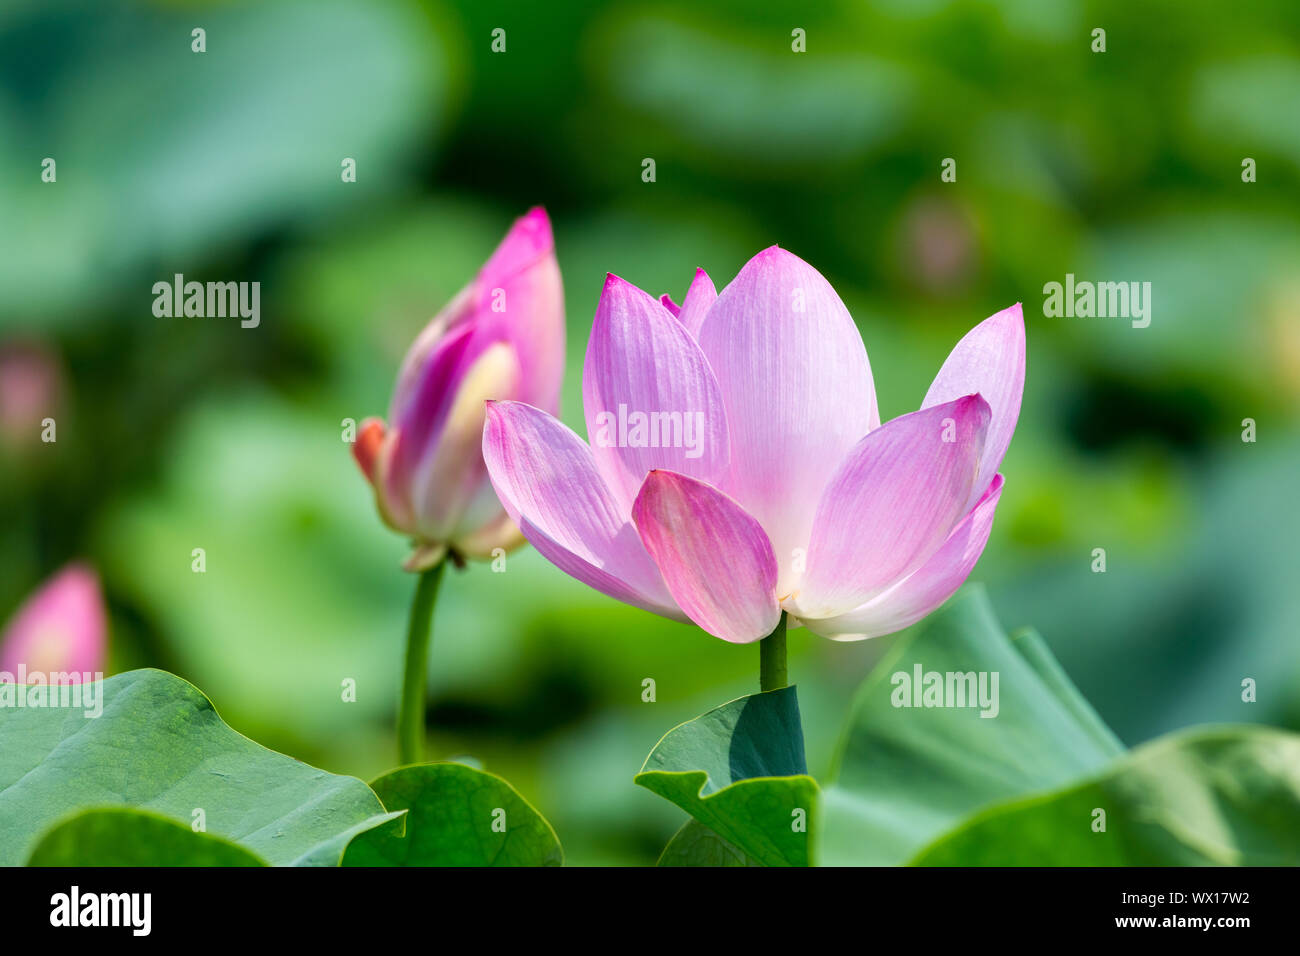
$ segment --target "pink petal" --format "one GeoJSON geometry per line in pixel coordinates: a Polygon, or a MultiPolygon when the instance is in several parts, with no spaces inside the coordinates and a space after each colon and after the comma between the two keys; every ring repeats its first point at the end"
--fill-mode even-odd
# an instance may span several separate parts
{"type": "Polygon", "coordinates": [[[413,533],[414,525],[409,506],[402,500],[390,505],[391,486],[386,477],[390,466],[392,450],[398,437],[380,418],[368,418],[361,423],[357,436],[352,446],[352,453],[374,493],[378,510],[383,521],[395,530],[405,533],[413,533]],[[401,519],[394,512],[394,507],[401,510],[401,519]]]}
{"type": "Polygon", "coordinates": [[[971,330],[960,340],[944,363],[926,395],[921,407],[926,408],[977,392],[989,403],[992,415],[978,478],[972,488],[971,503],[982,496],[1000,467],[1013,435],[1021,406],[1025,374],[1025,332],[1021,305],[1017,303],[985,320],[971,330]]]}
{"type": "Polygon", "coordinates": [[[679,310],[674,312],[680,322],[690,333],[693,338],[697,338],[709,310],[718,297],[713,282],[704,270],[697,268],[695,276],[679,310]]]}
{"type": "Polygon", "coordinates": [[[487,401],[519,393],[521,373],[518,354],[505,343],[497,343],[484,350],[466,370],[457,385],[436,437],[411,475],[410,499],[414,510],[416,534],[425,541],[446,542],[460,534],[496,519],[501,514],[501,507],[488,479],[481,451],[487,401]]]}
{"type": "Polygon", "coordinates": [[[832,478],[819,505],[808,550],[808,568],[791,612],[802,618],[826,618],[857,607],[919,567],[938,550],[967,510],[966,504],[977,470],[990,416],[988,405],[977,395],[898,417],[872,432],[855,447],[832,478]]]}
{"type": "MultiPolygon", "coordinates": [[[[405,354],[389,406],[388,421],[396,423],[407,417],[423,381],[436,353],[447,349],[451,343],[459,341],[461,349],[470,331],[466,326],[471,323],[474,316],[475,287],[472,282],[466,286],[423,328],[405,354]]],[[[451,369],[445,373],[450,379],[451,369]]]]}
{"type": "Polygon", "coordinates": [[[680,308],[673,300],[669,294],[662,294],[659,299],[660,303],[675,317],[679,316],[680,308]]]}
{"type": "Polygon", "coordinates": [[[584,366],[583,391],[588,433],[594,457],[614,493],[629,506],[650,470],[662,467],[706,480],[719,477],[728,464],[727,418],[718,384],[702,351],[681,323],[647,293],[610,274],[598,305],[584,366]]]}
{"type": "Polygon", "coordinates": [[[419,519],[414,498],[414,484],[416,472],[435,450],[444,423],[455,402],[458,387],[468,366],[474,335],[473,324],[459,324],[433,345],[409,382],[404,368],[390,411],[390,430],[387,436],[381,493],[384,502],[398,527],[414,534],[419,519]]]}
{"type": "Polygon", "coordinates": [[[672,595],[691,620],[711,634],[731,642],[745,643],[764,638],[774,629],[782,612],[776,598],[777,567],[771,544],[761,526],[733,500],[705,482],[664,470],[651,471],[633,505],[633,517],[644,545],[657,564],[672,595]]]}
{"type": "Polygon", "coordinates": [[[751,259],[711,306],[698,338],[722,389],[731,441],[731,470],[721,486],[763,525],[777,555],[782,594],[794,585],[796,552],[807,546],[817,503],[828,480],[848,452],[879,419],[870,367],[860,334],[836,292],[814,268],[788,252],[773,246],[751,259]]]}
{"type": "Polygon", "coordinates": [[[565,318],[561,277],[555,257],[552,230],[548,215],[538,206],[517,220],[481,271],[476,282],[476,323],[480,347],[504,339],[514,347],[520,364],[520,390],[512,398],[532,404],[554,415],[558,410],[558,398],[563,375],[565,351],[565,318]]]}
{"type": "Polygon", "coordinates": [[[361,423],[352,447],[352,453],[368,482],[375,484],[378,471],[378,458],[385,438],[386,428],[383,421],[374,417],[366,419],[361,423]]]}
{"type": "Polygon", "coordinates": [[[970,513],[959,523],[939,550],[915,572],[864,605],[838,616],[822,619],[801,619],[813,632],[835,640],[850,641],[885,635],[902,629],[920,620],[948,600],[968,577],[982,553],[989,537],[1004,481],[999,473],[970,513]]]}
{"type": "Polygon", "coordinates": [[[28,673],[57,674],[101,673],[105,667],[107,632],[106,616],[97,576],[93,570],[82,564],[72,564],[54,575],[26,600],[9,621],[0,637],[0,670],[16,676],[21,665],[28,673]]]}
{"type": "Polygon", "coordinates": [[[643,547],[626,509],[621,506],[602,479],[590,450],[570,429],[539,409],[518,402],[488,402],[482,449],[489,476],[503,506],[531,544],[548,560],[573,577],[618,600],[668,616],[681,617],[654,564],[643,547]]]}

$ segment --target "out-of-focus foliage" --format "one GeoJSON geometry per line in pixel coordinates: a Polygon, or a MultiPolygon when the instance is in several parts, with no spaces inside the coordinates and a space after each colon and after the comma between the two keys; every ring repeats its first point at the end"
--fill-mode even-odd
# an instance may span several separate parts
{"type": "MultiPolygon", "coordinates": [[[[111,608],[113,670],[151,663],[196,681],[238,731],[328,769],[371,779],[390,767],[403,618],[415,582],[398,570],[405,544],[382,527],[342,440],[343,420],[383,411],[400,356],[416,331],[475,271],[513,217],[538,202],[551,212],[569,309],[569,363],[562,417],[581,429],[580,365],[605,272],[680,298],[698,265],[724,285],[753,252],[776,242],[814,263],[838,289],[864,333],[885,416],[915,409],[948,350],[974,322],[1018,299],[1026,304],[1029,374],[1020,426],[1004,465],[1007,483],[989,547],[976,570],[1004,624],[1035,626],[1100,715],[1128,745],[1203,720],[1258,721],[1300,728],[1300,589],[1295,588],[1300,421],[1300,9],[1283,0],[1226,11],[1214,3],[846,0],[824,3],[478,2],[164,3],[27,0],[0,10],[0,614],[72,556],[99,567],[111,608]],[[1043,285],[1065,278],[1152,282],[1152,325],[1043,315],[1043,285]],[[152,315],[153,282],[186,279],[262,282],[261,324],[152,315]],[[190,52],[194,27],[207,29],[207,53],[190,52]],[[57,419],[57,442],[40,442],[44,417],[57,419]],[[340,181],[343,158],[357,159],[357,182],[340,181]],[[1107,52],[1091,53],[1093,28],[1107,30],[1107,52]],[[43,158],[57,160],[57,182],[41,182],[43,158]],[[957,182],[939,179],[946,157],[956,159],[957,182]],[[792,30],[805,30],[807,53],[792,53],[792,30]],[[1241,181],[1244,158],[1256,160],[1257,182],[1241,181]],[[492,52],[492,29],[505,29],[506,52],[492,52]]],[[[555,824],[570,863],[654,862],[684,814],[629,780],[666,729],[756,688],[757,654],[602,598],[523,550],[498,575],[479,565],[445,580],[431,654],[430,754],[473,757],[508,780],[555,824]]],[[[824,776],[854,687],[898,638],[835,646],[795,630],[790,642],[812,774],[824,776]]]]}
{"type": "Polygon", "coordinates": [[[923,846],[981,807],[1015,797],[1055,788],[1098,771],[1124,751],[1032,631],[1007,638],[981,589],[969,586],[893,646],[859,689],[837,752],[819,829],[819,862],[830,865],[898,865],[906,862],[923,846]],[[923,706],[933,674],[939,675],[939,700],[951,694],[947,707],[923,706]],[[946,678],[967,673],[975,678],[969,686],[946,678]]]}
{"type": "Polygon", "coordinates": [[[919,866],[1294,866],[1300,864],[1300,847],[1295,838],[1295,821],[1300,809],[1300,736],[1271,728],[1239,726],[1198,728],[1158,739],[1129,754],[1092,780],[1054,792],[990,807],[925,849],[914,861],[919,866]],[[1079,820],[1092,820],[1093,826],[1079,827],[1079,820]]]}

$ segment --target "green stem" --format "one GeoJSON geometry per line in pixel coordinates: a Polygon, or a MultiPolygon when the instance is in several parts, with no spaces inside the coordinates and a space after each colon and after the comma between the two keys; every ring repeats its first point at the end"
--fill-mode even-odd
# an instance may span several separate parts
{"type": "Polygon", "coordinates": [[[440,582],[446,561],[441,559],[437,564],[422,572],[419,577],[409,619],[402,694],[398,718],[399,764],[404,765],[421,762],[423,756],[427,668],[433,611],[440,582]]]}
{"type": "Polygon", "coordinates": [[[766,692],[783,688],[788,685],[787,672],[787,654],[786,645],[787,617],[786,612],[782,611],[778,624],[768,636],[760,641],[760,691],[766,692]]]}

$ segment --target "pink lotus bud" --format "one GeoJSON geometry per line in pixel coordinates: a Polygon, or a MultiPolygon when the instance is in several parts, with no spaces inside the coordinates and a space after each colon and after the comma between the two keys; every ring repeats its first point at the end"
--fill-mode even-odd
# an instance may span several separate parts
{"type": "Polygon", "coordinates": [[[487,476],[481,452],[486,400],[509,398],[556,414],[564,363],[564,313],[562,288],[548,216],[540,206],[519,219],[474,279],[421,332],[404,358],[390,406],[388,423],[373,418],[363,422],[352,450],[367,480],[373,485],[381,517],[394,529],[411,536],[416,547],[404,566],[414,571],[429,567],[451,551],[455,556],[486,557],[497,547],[510,548],[523,539],[501,506],[487,476]]]}
{"type": "Polygon", "coordinates": [[[21,670],[30,673],[78,675],[103,672],[106,655],[106,616],[97,576],[91,568],[80,563],[69,565],[52,577],[22,605],[7,623],[0,637],[0,671],[14,676],[21,670]]]}
{"type": "Polygon", "coordinates": [[[58,362],[47,350],[38,345],[19,342],[0,343],[0,445],[22,450],[40,446],[42,423],[48,418],[54,418],[61,408],[62,374],[58,362]]]}

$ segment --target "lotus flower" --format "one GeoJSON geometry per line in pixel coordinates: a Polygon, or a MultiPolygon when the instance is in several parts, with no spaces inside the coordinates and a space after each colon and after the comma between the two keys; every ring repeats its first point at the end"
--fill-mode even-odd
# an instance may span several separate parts
{"type": "Polygon", "coordinates": [[[523,540],[497,499],[488,480],[480,452],[486,399],[513,399],[556,413],[564,363],[564,314],[562,288],[548,216],[537,207],[518,220],[477,275],[419,334],[403,361],[390,405],[388,424],[374,418],[363,421],[353,446],[354,456],[374,490],[380,515],[390,527],[411,537],[416,547],[404,566],[415,572],[435,565],[450,552],[452,558],[489,556],[496,548],[509,548],[523,540]]]}
{"type": "Polygon", "coordinates": [[[669,298],[658,301],[616,276],[608,276],[595,316],[584,369],[584,404],[590,446],[545,411],[519,402],[490,402],[483,442],[484,459],[502,503],[537,550],[560,569],[612,597],[663,615],[692,621],[711,634],[730,642],[753,642],[773,632],[782,614],[826,637],[848,641],[890,633],[917,621],[946,600],[968,576],[986,543],[1004,481],[998,471],[1019,415],[1024,375],[1024,327],[1019,304],[994,315],[967,333],[944,363],[918,410],[881,425],[867,352],[849,313],[827,281],[803,260],[775,246],[754,256],[720,295],[700,270],[679,309],[669,298]]]}
{"type": "Polygon", "coordinates": [[[83,564],[71,564],[52,577],[19,608],[0,635],[0,671],[13,675],[23,670],[27,673],[66,674],[73,683],[84,673],[102,673],[106,651],[106,617],[97,577],[93,570],[83,564]]]}

